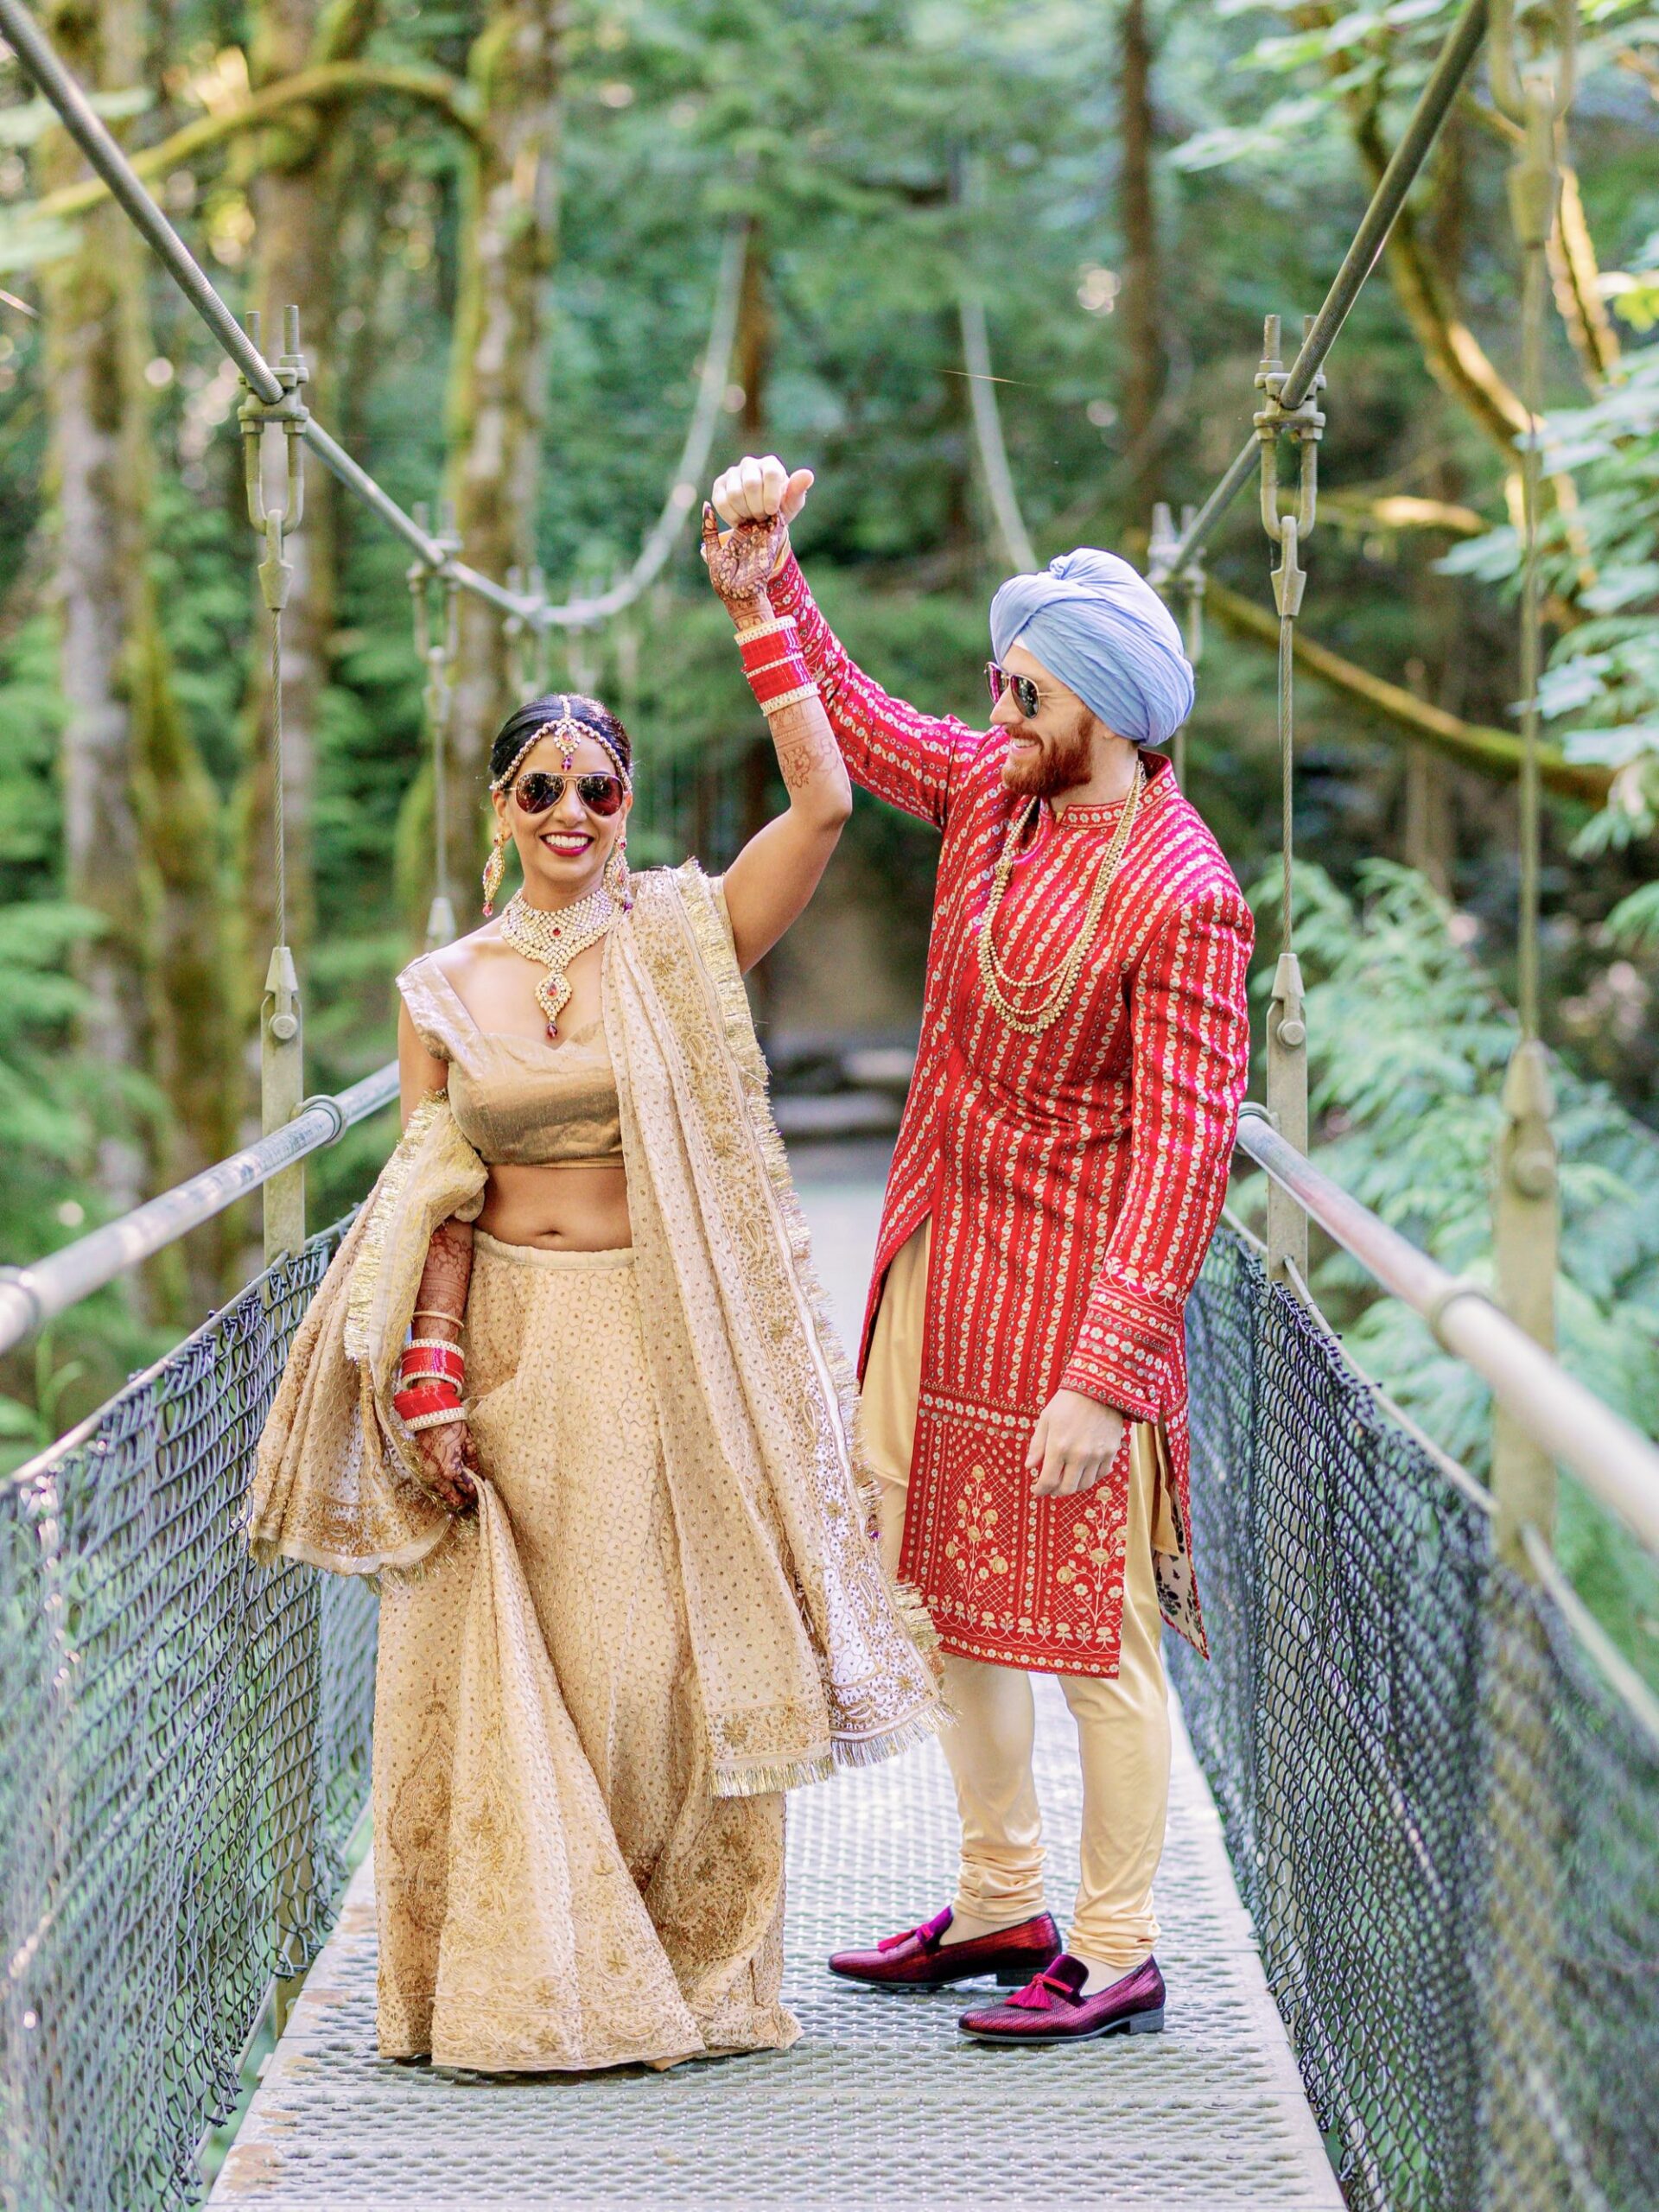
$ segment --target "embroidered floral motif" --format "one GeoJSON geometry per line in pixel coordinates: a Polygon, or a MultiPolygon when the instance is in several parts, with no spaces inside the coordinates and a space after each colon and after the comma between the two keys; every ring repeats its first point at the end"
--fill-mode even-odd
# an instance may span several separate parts
{"type": "Polygon", "coordinates": [[[993,1575],[1006,1576],[1009,1570],[1008,1560],[998,1546],[997,1529],[1001,1516],[982,1464],[972,1466],[954,1505],[957,1530],[944,1545],[944,1557],[954,1564],[959,1574],[971,1584],[985,1584],[993,1575]]]}

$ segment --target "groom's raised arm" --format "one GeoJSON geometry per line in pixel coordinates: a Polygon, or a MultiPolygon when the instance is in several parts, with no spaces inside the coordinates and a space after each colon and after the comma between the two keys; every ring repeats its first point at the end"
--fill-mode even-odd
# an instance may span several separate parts
{"type": "Polygon", "coordinates": [[[956,781],[983,737],[955,717],[929,715],[887,693],[857,666],[835,634],[815,602],[791,550],[766,587],[773,614],[794,618],[802,649],[852,780],[875,796],[943,830],[956,781]]]}

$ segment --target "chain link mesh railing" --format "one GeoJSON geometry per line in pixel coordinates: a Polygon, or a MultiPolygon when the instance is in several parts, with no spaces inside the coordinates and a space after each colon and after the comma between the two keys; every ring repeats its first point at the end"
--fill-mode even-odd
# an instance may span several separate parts
{"type": "Polygon", "coordinates": [[[376,1608],[370,1590],[300,1567],[256,1568],[240,1532],[252,1453],[297,1323],[340,1239],[336,1229],[270,1271],[50,1454],[0,1486],[0,2068],[4,2121],[0,2198],[12,2212],[143,2212],[194,2202],[203,2133],[235,2104],[239,2060],[271,1980],[306,1967],[321,1947],[368,1780],[376,1608]]]}
{"type": "Polygon", "coordinates": [[[1169,1639],[1185,1717],[1221,1809],[1231,1856],[1274,1990],[1352,2205],[1376,2212],[1643,2212],[1659,2196],[1659,1745],[1548,1597],[1495,1566],[1484,1500],[1458,1484],[1395,1421],[1295,1297],[1275,1287],[1243,1240],[1221,1233],[1190,1304],[1195,1535],[1214,1656],[1207,1667],[1169,1639]]]}

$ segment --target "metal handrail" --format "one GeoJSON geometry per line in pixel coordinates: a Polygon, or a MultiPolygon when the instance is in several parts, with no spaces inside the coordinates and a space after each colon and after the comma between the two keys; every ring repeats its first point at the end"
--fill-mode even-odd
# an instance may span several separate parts
{"type": "MultiPolygon", "coordinates": [[[[1262,1108],[1250,1102],[1242,1110],[1236,1145],[1389,1293],[1427,1319],[1441,1344],[1480,1375],[1503,1404],[1650,1551],[1659,1555],[1659,1450],[1502,1313],[1485,1287],[1450,1274],[1313,1165],[1276,1132],[1262,1108]]],[[[44,1323],[213,1217],[283,1168],[335,1141],[346,1128],[391,1104],[397,1094],[398,1070],[393,1062],[337,1096],[307,1100],[289,1124],[122,1217],[23,1269],[0,1269],[0,1352],[14,1348],[44,1323]]]]}
{"type": "MultiPolygon", "coordinates": [[[[1471,0],[1452,31],[1365,212],[1346,255],[1277,395],[1281,410],[1291,413],[1307,393],[1382,248],[1408,192],[1478,52],[1486,29],[1488,0],[1471,0]]],[[[1160,548],[1148,568],[1149,581],[1159,584],[1179,574],[1209,537],[1239,492],[1257,473],[1261,444],[1253,432],[1194,517],[1167,548],[1160,548]]]]}
{"type": "Polygon", "coordinates": [[[289,1123],[141,1206],[41,1260],[21,1268],[0,1268],[0,1352],[13,1349],[47,1322],[211,1219],[276,1174],[337,1141],[346,1129],[395,1102],[398,1090],[398,1068],[393,1061],[338,1095],[307,1099],[289,1123]]]}
{"type": "Polygon", "coordinates": [[[1659,1449],[1575,1378],[1497,1306],[1486,1287],[1450,1274],[1317,1168],[1274,1128],[1263,1109],[1252,1103],[1242,1112],[1236,1145],[1386,1289],[1427,1320],[1439,1343],[1483,1376],[1498,1402],[1523,1423],[1551,1457],[1564,1466],[1650,1552],[1659,1556],[1659,1449]]]}
{"type": "MultiPolygon", "coordinates": [[[[407,513],[308,412],[301,419],[301,434],[330,473],[410,546],[423,566],[536,629],[588,626],[622,610],[648,586],[664,565],[680,527],[696,504],[696,480],[706,466],[734,349],[747,230],[741,219],[729,227],[717,285],[714,318],[687,437],[664,506],[628,575],[605,593],[555,606],[516,592],[474,569],[407,513]]],[[[0,31],[90,163],[258,398],[272,407],[283,400],[284,385],[163,213],[87,97],[21,0],[0,0],[0,31]]]]}

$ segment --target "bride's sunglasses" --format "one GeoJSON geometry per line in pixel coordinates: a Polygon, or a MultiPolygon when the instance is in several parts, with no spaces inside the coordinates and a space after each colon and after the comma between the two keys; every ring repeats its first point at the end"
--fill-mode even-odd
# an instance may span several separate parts
{"type": "Polygon", "coordinates": [[[993,709],[998,704],[1006,692],[1011,690],[1020,712],[1028,720],[1035,717],[1040,709],[1042,696],[1036,683],[1029,677],[1011,673],[993,660],[985,664],[985,672],[993,709]]]}
{"type": "Polygon", "coordinates": [[[590,814],[601,818],[613,817],[621,809],[627,790],[620,777],[603,772],[586,773],[572,777],[541,770],[531,770],[518,778],[512,792],[521,810],[531,817],[543,814],[561,804],[568,782],[574,782],[580,803],[590,814]]]}

